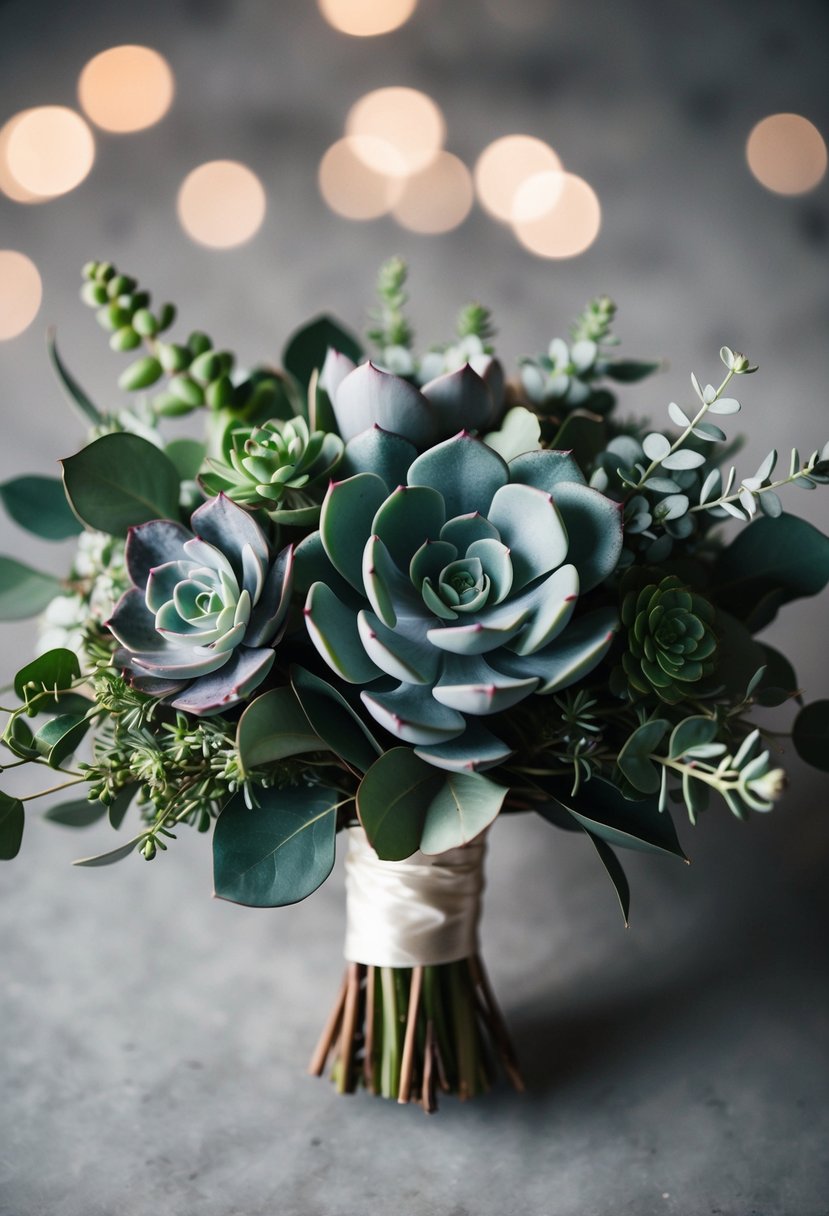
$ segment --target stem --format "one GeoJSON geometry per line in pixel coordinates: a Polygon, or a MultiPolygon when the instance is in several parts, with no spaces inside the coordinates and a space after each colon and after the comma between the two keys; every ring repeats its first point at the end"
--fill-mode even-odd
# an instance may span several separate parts
{"type": "Polygon", "coordinates": [[[728,373],[717,390],[711,402],[702,402],[700,409],[690,423],[683,431],[664,456],[651,462],[638,483],[631,488],[631,493],[641,489],[646,481],[667,456],[673,454],[687,439],[708,411],[710,407],[721,395],[735,374],[732,368],[728,373]]]}
{"type": "Polygon", "coordinates": [[[398,1022],[396,992],[393,969],[388,967],[381,967],[380,974],[383,1001],[381,1079],[381,1091],[383,1096],[389,1098],[397,1097],[397,1083],[399,1067],[398,1036],[398,1022]]]}
{"type": "Polygon", "coordinates": [[[88,781],[84,775],[80,777],[69,781],[46,789],[34,794],[22,797],[20,802],[28,802],[52,793],[58,792],[64,789],[88,781]]]}
{"type": "MultiPolygon", "coordinates": [[[[814,466],[808,463],[795,473],[787,477],[749,491],[753,495],[757,495],[780,488],[810,474],[814,466]]],[[[735,492],[727,496],[723,496],[718,499],[698,504],[690,508],[689,513],[708,510],[729,503],[737,501],[743,488],[741,482],[740,488],[735,492]]]]}

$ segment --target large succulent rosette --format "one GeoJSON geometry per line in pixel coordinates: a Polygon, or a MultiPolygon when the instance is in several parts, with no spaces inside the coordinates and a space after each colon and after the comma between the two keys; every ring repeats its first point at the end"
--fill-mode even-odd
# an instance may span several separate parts
{"type": "Polygon", "coordinates": [[[171,520],[156,520],[130,529],[126,546],[126,564],[133,586],[122,596],[108,625],[120,645],[113,658],[140,690],[170,701],[175,707],[200,716],[218,713],[245,699],[265,679],[275,659],[274,648],[285,629],[292,585],[293,550],[290,545],[274,557],[262,529],[247,512],[222,495],[203,503],[191,516],[192,531],[171,520]]]}
{"type": "MultiPolygon", "coordinates": [[[[505,760],[510,749],[480,721],[514,705],[533,693],[553,693],[588,673],[607,652],[616,626],[616,610],[601,608],[572,619],[580,592],[596,586],[614,568],[623,542],[619,507],[586,484],[568,452],[531,451],[508,462],[465,430],[412,460],[405,484],[395,486],[377,472],[363,472],[331,485],[323,504],[319,529],[297,549],[298,579],[308,590],[305,611],[308,633],[327,664],[345,681],[364,686],[362,700],[375,721],[433,765],[454,770],[487,769],[505,760]]],[[[380,430],[374,434],[382,473],[384,449],[397,441],[380,430]]]]}

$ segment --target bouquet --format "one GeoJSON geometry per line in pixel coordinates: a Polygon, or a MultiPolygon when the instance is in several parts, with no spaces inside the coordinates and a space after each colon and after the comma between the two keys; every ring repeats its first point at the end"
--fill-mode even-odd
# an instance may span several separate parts
{"type": "Polygon", "coordinates": [[[737,448],[719,425],[741,409],[733,387],[757,367],[724,345],[717,386],[692,377],[688,401],[670,403],[666,428],[616,416],[616,392],[659,368],[618,354],[612,301],[595,298],[543,355],[524,358],[510,380],[494,352],[491,314],[477,303],[461,310],[454,339],[418,355],[406,313],[406,266],[395,258],[380,269],[368,360],[355,336],[326,316],[299,329],[285,346],[281,367],[244,370],[202,332],[170,341],[176,314],[107,262],[86,265],[81,293],[117,351],[131,352],[118,383],[131,404],[111,412],[98,409],[64,364],[52,334],[48,348],[59,380],[88,430],[86,445],[62,462],[62,477],[17,477],[0,488],[14,522],[43,538],[77,537],[77,553],[64,580],[0,557],[0,617],[40,616],[40,653],[17,673],[2,735],[7,768],[51,769],[46,789],[0,796],[0,854],[18,854],[27,804],[44,794],[67,791],[45,817],[73,828],[105,821],[122,837],[113,849],[77,861],[89,868],[166,853],[183,825],[212,835],[216,896],[261,909],[288,905],[312,895],[332,871],[338,833],[346,850],[346,973],[310,1069],[321,1075],[331,1057],[338,1091],[358,1088],[433,1110],[440,1091],[468,1098],[489,1088],[499,1068],[520,1088],[522,1076],[480,954],[477,933],[487,832],[497,815],[531,812],[590,841],[628,920],[629,892],[618,849],[684,858],[670,812],[683,809],[693,825],[713,799],[741,819],[770,810],[785,788],[779,733],[763,725],[763,710],[794,701],[791,742],[806,762],[827,769],[829,700],[805,703],[790,661],[755,637],[790,600],[819,593],[829,581],[829,538],[785,509],[778,491],[829,483],[829,446],[779,463],[773,450],[750,475],[731,464],[737,448]],[[201,420],[193,437],[167,437],[165,420],[188,414],[201,420]]]}

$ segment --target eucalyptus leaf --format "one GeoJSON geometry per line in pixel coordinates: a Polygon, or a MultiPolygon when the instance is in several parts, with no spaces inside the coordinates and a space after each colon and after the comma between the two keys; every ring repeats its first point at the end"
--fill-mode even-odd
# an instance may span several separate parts
{"type": "Polygon", "coordinates": [[[293,689],[289,687],[272,689],[251,701],[242,715],[238,724],[236,745],[243,770],[248,773],[254,768],[276,762],[290,756],[325,749],[325,745],[310,725],[293,689]]]}
{"type": "Polygon", "coordinates": [[[199,440],[185,437],[173,440],[166,445],[165,452],[175,468],[182,481],[194,481],[200,471],[206,455],[206,445],[199,440]]]}
{"type": "Polygon", "coordinates": [[[67,690],[81,673],[78,656],[74,652],[64,648],[55,648],[39,656],[18,671],[14,678],[14,690],[20,701],[30,701],[33,697],[45,691],[49,692],[67,690]]]}
{"type": "Polygon", "coordinates": [[[77,535],[82,529],[67,501],[63,486],[59,479],[40,475],[30,475],[14,478],[0,485],[0,499],[9,515],[17,524],[29,532],[46,540],[59,541],[77,535]]]}
{"type": "Polygon", "coordinates": [[[814,767],[824,771],[829,771],[829,700],[821,700],[810,704],[801,709],[795,721],[792,736],[794,745],[800,758],[814,767]]]}
{"type": "Polygon", "coordinates": [[[373,764],[382,749],[359,715],[340,692],[325,681],[296,665],[290,673],[293,688],[312,731],[316,733],[327,747],[355,769],[364,772],[373,764]]]}
{"type": "Polygon", "coordinates": [[[23,803],[19,798],[11,797],[0,791],[0,860],[11,860],[16,857],[20,850],[25,822],[25,815],[23,803]]]}
{"type": "Polygon", "coordinates": [[[63,584],[56,577],[36,570],[10,557],[0,556],[0,620],[16,620],[38,615],[60,592],[63,584]]]}
{"type": "Polygon", "coordinates": [[[669,759],[674,760],[678,759],[697,746],[712,743],[717,733],[717,724],[715,720],[704,716],[692,716],[685,719],[674,728],[670,738],[669,751],[669,759]]]}
{"type": "Polygon", "coordinates": [[[653,853],[670,855],[688,861],[680,847],[672,821],[666,812],[660,812],[656,797],[635,801],[626,799],[616,786],[601,778],[593,777],[574,794],[565,786],[559,785],[556,800],[581,826],[612,846],[653,853]]]}
{"type": "Polygon", "coordinates": [[[712,573],[712,587],[717,603],[741,620],[753,631],[763,628],[773,620],[781,606],[795,599],[818,594],[829,582],[829,539],[808,522],[785,513],[777,518],[759,517],[719,554],[712,573]]]}
{"type": "Polygon", "coordinates": [[[56,341],[56,334],[54,329],[50,329],[47,334],[47,348],[51,362],[60,383],[70,402],[78,411],[86,422],[94,427],[99,426],[104,422],[104,416],[93,403],[89,397],[65,366],[59,354],[56,341]]]}
{"type": "MultiPolygon", "coordinates": [[[[357,809],[360,821],[373,848],[381,859],[392,861],[405,860],[421,847],[421,838],[428,808],[442,786],[446,775],[422,760],[409,747],[395,747],[381,755],[364,776],[357,793],[357,809]]],[[[441,808],[437,809],[436,821],[441,818],[441,808]]]]}
{"type": "Polygon", "coordinates": [[[428,805],[420,843],[421,852],[436,855],[468,843],[489,827],[499,813],[508,790],[480,773],[464,773],[448,772],[443,783],[428,805]]]}
{"type": "Polygon", "coordinates": [[[670,726],[669,722],[663,719],[654,719],[643,724],[631,734],[618,755],[617,762],[621,771],[634,787],[643,793],[652,794],[659,790],[660,782],[660,775],[658,767],[649,757],[659,745],[670,726]]]}
{"type": "Polygon", "coordinates": [[[695,469],[705,463],[705,458],[702,454],[689,449],[681,448],[665,456],[661,461],[663,468],[674,470],[684,470],[695,469]]]}
{"type": "Polygon", "coordinates": [[[299,902],[319,887],[330,874],[334,862],[338,793],[325,787],[299,787],[286,790],[271,789],[259,791],[259,806],[249,809],[241,797],[234,798],[219,814],[213,837],[213,853],[215,893],[219,898],[252,907],[279,907],[299,902]]]}
{"type": "Polygon", "coordinates": [[[585,833],[593,845],[615,889],[623,915],[625,927],[629,925],[630,893],[629,885],[622,866],[612,849],[601,837],[585,829],[585,833]]]}
{"type": "Polygon", "coordinates": [[[116,433],[103,436],[62,462],[67,497],[79,518],[90,527],[123,537],[131,527],[157,519],[178,519],[180,477],[174,464],[160,449],[139,436],[126,433],[116,433]]]}
{"type": "Polygon", "coordinates": [[[45,757],[50,767],[60,767],[64,760],[73,753],[82,740],[90,726],[89,720],[85,714],[64,714],[58,715],[46,722],[35,734],[34,742],[40,754],[45,757]]]}
{"type": "Polygon", "coordinates": [[[134,838],[115,849],[101,854],[75,860],[72,864],[78,866],[92,868],[102,867],[114,864],[130,855],[139,843],[145,838],[143,834],[134,838]]]}
{"type": "Polygon", "coordinates": [[[303,389],[307,388],[313,372],[322,368],[329,347],[358,363],[363,353],[360,344],[354,336],[331,317],[324,315],[313,320],[295,332],[289,340],[284,350],[282,360],[284,368],[294,376],[303,389]]]}

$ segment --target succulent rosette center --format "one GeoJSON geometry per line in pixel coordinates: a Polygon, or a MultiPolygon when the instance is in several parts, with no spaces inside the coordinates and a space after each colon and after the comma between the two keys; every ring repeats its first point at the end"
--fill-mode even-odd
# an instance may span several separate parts
{"type": "Polygon", "coordinates": [[[573,477],[573,465],[567,453],[536,452],[507,463],[494,450],[464,432],[418,456],[409,469],[407,483],[391,491],[381,477],[367,471],[332,485],[323,504],[319,530],[297,548],[299,582],[309,587],[305,611],[308,631],[321,656],[342,679],[367,686],[360,695],[373,719],[431,763],[449,769],[482,769],[502,762],[510,750],[478,720],[515,705],[534,692],[551,693],[581,678],[606,654],[616,623],[615,610],[598,609],[571,622],[581,588],[596,586],[615,565],[621,545],[620,515],[614,504],[573,477]]]}
{"type": "Polygon", "coordinates": [[[191,519],[193,532],[170,520],[155,520],[130,530],[126,548],[126,563],[133,585],[120,600],[108,626],[121,645],[114,658],[139,689],[171,701],[175,707],[200,715],[219,713],[242,700],[265,679],[274,661],[274,648],[284,630],[291,592],[293,552],[291,545],[273,559],[264,532],[246,512],[222,495],[200,506],[191,519]]]}
{"type": "Polygon", "coordinates": [[[319,430],[312,431],[304,418],[299,416],[288,420],[274,419],[255,427],[239,426],[230,431],[223,457],[207,459],[211,470],[201,475],[200,482],[209,494],[224,493],[235,502],[247,507],[264,508],[276,521],[297,526],[315,525],[318,521],[320,504],[327,482],[342,457],[343,443],[339,436],[319,430]]]}

